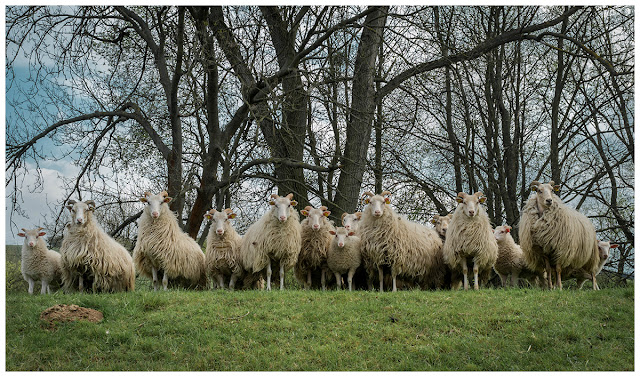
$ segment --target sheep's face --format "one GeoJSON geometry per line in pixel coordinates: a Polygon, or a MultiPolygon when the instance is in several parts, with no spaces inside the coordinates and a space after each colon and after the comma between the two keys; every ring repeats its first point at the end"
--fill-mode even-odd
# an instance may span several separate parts
{"type": "Polygon", "coordinates": [[[285,222],[288,218],[290,214],[291,207],[297,205],[296,201],[292,200],[293,194],[291,193],[284,197],[280,197],[276,194],[272,194],[269,204],[273,207],[272,210],[273,215],[281,222],[285,222]]]}
{"type": "Polygon", "coordinates": [[[236,214],[232,212],[232,210],[228,208],[221,212],[216,211],[218,210],[213,209],[208,212],[204,215],[205,218],[211,220],[213,229],[215,229],[216,235],[223,236],[225,232],[225,224],[228,220],[236,217],[236,214]]]}
{"type": "Polygon", "coordinates": [[[494,235],[496,240],[499,241],[503,241],[507,238],[510,233],[512,229],[512,227],[507,225],[503,226],[498,226],[494,231],[494,235]]]}
{"type": "Polygon", "coordinates": [[[335,235],[336,243],[339,248],[344,248],[347,242],[349,236],[354,236],[355,232],[347,230],[345,227],[338,227],[335,231],[331,230],[328,232],[332,235],[335,235]]]}
{"type": "Polygon", "coordinates": [[[451,219],[452,215],[453,214],[448,214],[450,215],[444,216],[435,215],[431,222],[435,227],[436,232],[442,237],[444,238],[446,236],[446,232],[448,228],[448,225],[451,219]]]}
{"type": "Polygon", "coordinates": [[[353,214],[349,214],[345,212],[342,216],[342,224],[347,231],[354,230],[356,229],[359,221],[360,221],[362,213],[361,212],[357,212],[353,214]]]}
{"type": "Polygon", "coordinates": [[[22,230],[23,232],[18,233],[18,236],[23,237],[25,237],[25,245],[26,245],[32,248],[33,247],[37,244],[38,240],[38,238],[43,236],[47,233],[40,231],[44,228],[40,228],[29,230],[27,230],[23,228],[22,230]]]}
{"type": "Polygon", "coordinates": [[[139,199],[140,201],[146,203],[149,208],[149,213],[152,218],[157,219],[160,215],[161,211],[161,207],[164,203],[168,203],[172,200],[171,196],[170,198],[165,190],[159,194],[155,195],[145,191],[145,196],[139,199]]]}
{"type": "Polygon", "coordinates": [[[365,192],[365,195],[370,196],[367,198],[365,198],[364,203],[368,205],[370,212],[372,216],[377,218],[382,217],[384,213],[385,205],[390,204],[390,191],[383,191],[380,195],[375,195],[370,192],[365,192]]]}
{"type": "Polygon", "coordinates": [[[606,261],[609,257],[609,253],[611,248],[617,248],[619,244],[612,244],[608,241],[598,241],[599,256],[601,261],[606,261]]]}
{"type": "Polygon", "coordinates": [[[306,216],[308,220],[308,225],[315,231],[319,231],[322,227],[325,218],[329,216],[331,212],[327,210],[326,206],[321,206],[320,208],[316,209],[308,205],[306,208],[300,211],[302,215],[306,216]]]}
{"type": "Polygon", "coordinates": [[[543,184],[536,181],[533,181],[530,186],[532,191],[536,193],[536,199],[539,210],[543,211],[547,209],[552,205],[553,201],[554,192],[559,191],[560,187],[559,185],[554,185],[554,181],[551,181],[547,184],[543,184]]]}
{"type": "Polygon", "coordinates": [[[95,203],[92,199],[84,202],[77,202],[74,200],[69,200],[66,207],[70,212],[72,219],[72,223],[78,225],[82,225],[86,224],[88,217],[95,208],[95,203]]]}
{"type": "Polygon", "coordinates": [[[482,192],[477,192],[472,195],[462,192],[460,192],[457,197],[456,200],[463,209],[464,214],[469,217],[473,217],[478,215],[480,208],[480,204],[485,203],[486,199],[482,192]]]}

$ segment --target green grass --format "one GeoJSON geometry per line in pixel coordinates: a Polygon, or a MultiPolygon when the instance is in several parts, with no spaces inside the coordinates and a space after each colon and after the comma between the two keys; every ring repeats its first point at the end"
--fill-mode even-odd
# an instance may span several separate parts
{"type": "Polygon", "coordinates": [[[518,289],[485,289],[478,292],[451,291],[406,291],[394,293],[357,292],[255,291],[149,291],[148,282],[138,280],[136,292],[117,294],[57,294],[44,296],[10,292],[6,297],[6,370],[411,370],[634,370],[634,292],[632,287],[591,291],[549,291],[518,289]],[[100,310],[105,320],[96,324],[82,322],[60,323],[52,330],[39,321],[40,312],[56,304],[75,304],[100,310]]]}

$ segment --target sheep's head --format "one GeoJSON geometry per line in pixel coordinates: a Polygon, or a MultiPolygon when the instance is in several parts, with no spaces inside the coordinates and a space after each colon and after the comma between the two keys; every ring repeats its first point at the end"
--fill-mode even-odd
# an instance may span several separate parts
{"type": "Polygon", "coordinates": [[[361,212],[356,212],[353,214],[349,214],[345,212],[341,217],[342,223],[346,230],[350,231],[348,230],[356,229],[357,225],[361,218],[362,214],[361,212]]]}
{"type": "Polygon", "coordinates": [[[236,215],[229,207],[223,211],[219,212],[215,209],[211,209],[211,210],[205,213],[204,218],[212,221],[212,226],[215,230],[217,235],[221,236],[224,235],[225,229],[225,224],[228,220],[236,217],[236,215]]]}
{"type": "Polygon", "coordinates": [[[347,241],[348,237],[356,235],[355,234],[355,232],[347,230],[345,227],[338,227],[335,231],[331,230],[329,232],[331,235],[335,235],[335,239],[338,247],[342,249],[345,245],[347,241]]]}
{"type": "Polygon", "coordinates": [[[480,211],[480,204],[482,204],[486,201],[486,197],[484,196],[482,192],[477,192],[472,195],[470,195],[464,192],[461,192],[457,194],[456,200],[463,209],[463,213],[469,217],[477,216],[480,211]]]}
{"type": "Polygon", "coordinates": [[[161,210],[161,206],[166,203],[169,203],[173,198],[169,197],[167,191],[162,192],[154,195],[149,192],[145,192],[143,197],[140,198],[140,201],[146,203],[149,208],[149,213],[152,218],[156,219],[160,216],[161,210]]]}
{"type": "Polygon", "coordinates": [[[447,216],[443,216],[435,215],[431,222],[435,227],[436,232],[442,237],[444,238],[446,236],[446,232],[448,228],[448,225],[452,217],[452,214],[448,214],[447,216]]]}
{"type": "Polygon", "coordinates": [[[323,219],[329,216],[331,212],[327,210],[327,207],[323,206],[316,209],[311,206],[307,206],[305,209],[301,210],[301,214],[307,217],[308,221],[308,225],[315,231],[320,230],[325,220],[323,219]]]}
{"type": "Polygon", "coordinates": [[[531,190],[536,193],[536,199],[539,211],[543,211],[551,206],[553,202],[554,193],[560,191],[560,185],[555,185],[553,180],[546,184],[541,183],[537,181],[533,181],[530,186],[531,190]]]}
{"type": "Polygon", "coordinates": [[[69,200],[66,207],[70,212],[72,219],[72,223],[78,225],[82,225],[86,224],[90,214],[94,211],[95,207],[95,202],[92,200],[88,200],[84,202],[72,200],[69,200]]]}
{"type": "Polygon", "coordinates": [[[611,248],[616,248],[620,245],[614,243],[614,244],[610,243],[610,241],[597,241],[598,243],[599,255],[601,262],[602,262],[606,261],[609,257],[609,253],[611,248]]]}
{"type": "Polygon", "coordinates": [[[388,191],[383,191],[380,195],[375,195],[368,191],[363,194],[369,197],[364,198],[364,203],[368,205],[372,215],[375,217],[382,217],[384,213],[385,205],[390,204],[390,197],[391,193],[388,191]]]}
{"type": "Polygon", "coordinates": [[[510,233],[512,229],[512,227],[508,225],[502,225],[504,226],[499,226],[495,228],[494,233],[495,239],[498,241],[502,241],[506,239],[510,233]]]}
{"type": "Polygon", "coordinates": [[[45,235],[46,233],[41,231],[45,228],[38,227],[40,228],[32,229],[28,230],[23,228],[22,229],[23,232],[18,233],[17,235],[21,237],[25,237],[25,244],[29,246],[29,247],[33,247],[37,244],[38,240],[38,238],[45,235]]]}
{"type": "Polygon", "coordinates": [[[272,207],[272,212],[277,219],[281,222],[285,222],[290,215],[290,211],[292,206],[296,206],[297,202],[293,198],[293,194],[291,193],[286,196],[280,197],[276,194],[272,194],[269,203],[272,207]]]}

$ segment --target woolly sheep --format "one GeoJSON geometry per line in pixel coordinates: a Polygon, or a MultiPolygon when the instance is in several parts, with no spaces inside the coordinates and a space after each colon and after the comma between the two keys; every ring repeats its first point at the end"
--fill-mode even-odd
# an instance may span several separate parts
{"type": "Polygon", "coordinates": [[[566,281],[566,279],[576,278],[577,282],[577,288],[581,290],[586,280],[592,280],[593,288],[595,290],[601,290],[595,278],[601,271],[609,258],[610,253],[610,249],[619,247],[618,244],[613,244],[608,241],[598,241],[598,267],[594,276],[585,269],[570,270],[563,274],[566,281]]]}
{"type": "Polygon", "coordinates": [[[392,280],[392,291],[397,291],[396,278],[401,277],[415,281],[423,287],[430,288],[441,288],[444,284],[446,272],[441,253],[442,241],[434,230],[417,223],[411,222],[400,216],[390,207],[390,191],[385,191],[378,195],[365,191],[367,205],[362,215],[358,231],[360,237],[362,258],[371,279],[377,270],[380,287],[383,292],[385,267],[390,269],[392,280]]]}
{"type": "Polygon", "coordinates": [[[473,262],[474,284],[474,289],[479,289],[480,279],[484,281],[489,275],[498,255],[498,246],[487,215],[482,205],[486,199],[480,191],[470,195],[461,191],[456,198],[458,205],[449,224],[443,248],[445,262],[455,271],[462,269],[464,286],[465,291],[469,288],[468,277],[468,263],[473,262]]]}
{"type": "Polygon", "coordinates": [[[360,222],[362,216],[362,212],[356,212],[352,214],[350,214],[346,212],[344,212],[341,217],[342,224],[344,228],[348,231],[352,231],[357,232],[360,222]]]}
{"type": "Polygon", "coordinates": [[[58,252],[48,249],[43,237],[46,233],[41,230],[45,228],[31,229],[27,230],[23,228],[21,232],[17,235],[25,238],[22,249],[21,270],[24,280],[28,282],[28,290],[29,294],[33,294],[34,285],[35,281],[41,281],[41,294],[51,293],[50,288],[50,283],[61,280],[62,271],[61,268],[61,256],[58,252]]]}
{"type": "Polygon", "coordinates": [[[271,290],[272,269],[279,271],[280,289],[284,291],[284,273],[295,265],[301,248],[301,227],[297,212],[293,207],[298,203],[293,199],[293,194],[281,197],[273,193],[269,202],[271,208],[258,221],[250,226],[243,238],[241,249],[245,269],[254,273],[261,273],[266,269],[267,283],[266,290],[271,290]]]}
{"type": "Polygon", "coordinates": [[[361,263],[360,243],[360,239],[354,231],[347,230],[346,227],[339,227],[334,230],[330,230],[329,233],[334,236],[331,242],[327,257],[327,263],[330,270],[334,273],[337,284],[338,291],[341,286],[341,275],[347,274],[347,280],[349,291],[352,291],[353,276],[361,263]]]}
{"type": "Polygon", "coordinates": [[[326,274],[328,270],[327,263],[327,253],[332,241],[333,236],[329,233],[335,229],[333,225],[328,219],[330,213],[324,205],[317,209],[310,206],[308,206],[299,212],[306,217],[301,223],[301,248],[294,269],[295,278],[309,290],[312,286],[312,275],[320,275],[322,291],[326,289],[326,274]]]}
{"type": "Polygon", "coordinates": [[[69,199],[67,208],[70,212],[72,219],[71,223],[66,227],[60,251],[61,257],[64,287],[66,291],[75,290],[76,286],[82,292],[85,286],[90,287],[95,292],[108,292],[133,291],[135,287],[135,272],[132,257],[126,249],[106,233],[94,219],[95,202],[91,200],[83,202],[69,199]]]}
{"type": "Polygon", "coordinates": [[[494,267],[495,272],[499,275],[503,287],[510,284],[506,278],[510,275],[511,278],[510,285],[514,287],[518,287],[518,277],[526,278],[532,285],[537,285],[544,280],[543,275],[530,270],[526,266],[524,255],[520,246],[516,244],[511,235],[512,227],[507,225],[495,227],[494,235],[498,245],[498,255],[494,267]]]}
{"type": "Polygon", "coordinates": [[[595,274],[598,266],[598,251],[594,226],[588,218],[574,209],[565,205],[559,197],[553,193],[561,188],[552,181],[545,185],[534,180],[530,187],[534,193],[528,200],[522,212],[519,227],[520,243],[525,256],[526,263],[529,268],[536,271],[546,271],[548,288],[553,288],[552,275],[552,263],[555,268],[556,282],[557,288],[562,289],[562,282],[561,273],[563,269],[584,269],[591,274],[595,274]]]}
{"type": "Polygon", "coordinates": [[[431,223],[435,226],[435,230],[443,241],[443,243],[446,237],[446,232],[448,228],[449,223],[453,215],[454,214],[449,214],[445,216],[435,215],[431,221],[431,223]]]}
{"type": "Polygon", "coordinates": [[[236,281],[244,275],[244,269],[240,249],[242,238],[235,230],[229,221],[237,216],[231,209],[228,208],[221,212],[213,208],[204,215],[205,218],[212,221],[207,238],[206,255],[205,261],[207,274],[216,279],[219,288],[225,288],[225,278],[229,281],[228,286],[230,290],[234,289],[236,281]]]}
{"type": "Polygon", "coordinates": [[[169,208],[168,203],[172,200],[165,191],[159,194],[152,194],[146,191],[140,201],[146,204],[142,214],[138,221],[138,234],[133,253],[134,262],[139,274],[153,280],[154,291],[159,289],[159,274],[163,274],[162,281],[163,288],[166,292],[170,280],[186,287],[205,288],[207,284],[205,266],[205,256],[199,245],[186,233],[180,228],[175,214],[169,208]]]}

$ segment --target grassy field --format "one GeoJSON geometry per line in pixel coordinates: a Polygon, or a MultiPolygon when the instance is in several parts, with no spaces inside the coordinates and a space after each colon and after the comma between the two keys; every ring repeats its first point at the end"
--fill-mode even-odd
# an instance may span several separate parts
{"type": "Polygon", "coordinates": [[[185,291],[153,292],[148,290],[149,282],[138,280],[136,292],[119,294],[56,294],[47,296],[6,293],[6,370],[313,370],[634,370],[634,292],[632,287],[591,291],[547,291],[523,289],[484,289],[479,292],[407,291],[393,293],[300,291],[185,291]],[[104,312],[104,320],[96,324],[85,322],[59,323],[51,330],[38,318],[42,311],[56,304],[75,304],[104,312]]]}

